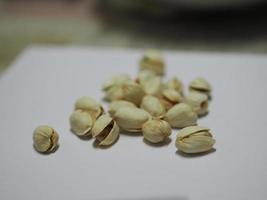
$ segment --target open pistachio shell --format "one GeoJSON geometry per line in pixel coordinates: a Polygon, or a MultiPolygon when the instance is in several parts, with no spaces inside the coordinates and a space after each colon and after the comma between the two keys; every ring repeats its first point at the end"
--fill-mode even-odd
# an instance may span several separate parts
{"type": "Polygon", "coordinates": [[[178,93],[182,95],[183,93],[183,85],[181,81],[175,77],[172,77],[171,79],[167,81],[166,86],[168,89],[173,89],[177,91],[178,93]]]}
{"type": "Polygon", "coordinates": [[[109,106],[109,111],[108,111],[111,116],[113,116],[118,109],[122,107],[136,107],[134,103],[128,101],[122,100],[117,100],[112,102],[111,102],[109,106]]]}
{"type": "Polygon", "coordinates": [[[96,121],[92,129],[92,135],[100,142],[99,145],[110,145],[116,141],[119,135],[119,127],[116,123],[112,118],[105,114],[105,115],[100,116],[96,121]]]}
{"type": "Polygon", "coordinates": [[[201,77],[197,77],[199,78],[196,78],[190,82],[189,87],[190,91],[195,91],[206,94],[208,96],[210,96],[211,88],[211,86],[207,80],[201,77]]]}
{"type": "Polygon", "coordinates": [[[208,151],[212,148],[216,141],[213,138],[212,134],[210,133],[208,128],[197,126],[192,126],[184,128],[180,131],[177,137],[176,142],[176,147],[180,150],[186,153],[199,153],[208,151]]]}
{"type": "Polygon", "coordinates": [[[208,99],[207,95],[197,92],[190,92],[186,98],[185,102],[192,107],[193,110],[200,116],[205,114],[208,112],[208,108],[209,102],[208,104],[208,99]]]}
{"type": "Polygon", "coordinates": [[[56,131],[52,128],[48,126],[38,126],[34,131],[33,136],[34,146],[37,151],[43,153],[47,153],[52,151],[58,144],[58,139],[59,137],[56,131]]]}
{"type": "Polygon", "coordinates": [[[141,109],[132,107],[121,107],[121,108],[117,110],[113,117],[116,122],[119,126],[121,128],[127,131],[132,132],[140,132],[143,124],[150,119],[151,119],[151,115],[147,112],[141,109]]]}
{"type": "Polygon", "coordinates": [[[73,132],[79,136],[85,136],[89,135],[93,125],[93,120],[91,116],[88,112],[80,110],[76,110],[71,114],[70,119],[69,118],[71,128],[73,132]]]}
{"type": "Polygon", "coordinates": [[[150,95],[148,95],[143,98],[143,99],[140,107],[149,113],[150,113],[153,118],[161,119],[162,118],[165,116],[166,112],[165,108],[159,100],[158,98],[150,95]]]}
{"type": "Polygon", "coordinates": [[[119,74],[121,75],[114,76],[110,79],[105,82],[102,86],[102,90],[107,91],[113,87],[119,86],[120,85],[131,80],[130,76],[126,74],[119,74]]]}
{"type": "Polygon", "coordinates": [[[165,89],[162,93],[160,100],[163,105],[165,106],[166,110],[168,110],[174,106],[175,105],[179,103],[183,102],[183,98],[180,93],[173,89],[165,89]]]}
{"type": "Polygon", "coordinates": [[[165,69],[164,62],[163,58],[158,51],[154,50],[147,50],[144,54],[140,62],[140,69],[143,70],[148,70],[152,71],[158,75],[163,75],[165,69]]]}

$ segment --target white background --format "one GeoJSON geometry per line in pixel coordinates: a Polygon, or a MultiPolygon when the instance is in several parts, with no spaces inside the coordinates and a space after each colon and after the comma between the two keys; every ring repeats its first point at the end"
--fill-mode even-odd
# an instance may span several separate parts
{"type": "Polygon", "coordinates": [[[138,70],[137,63],[143,51],[127,50],[84,48],[31,47],[25,50],[13,65],[0,79],[0,199],[7,200],[25,199],[30,200],[55,199],[118,199],[135,200],[139,199],[170,200],[199,200],[230,199],[237,200],[266,199],[267,193],[267,108],[267,56],[262,56],[242,54],[229,54],[170,52],[163,52],[167,65],[167,77],[176,76],[180,78],[187,87],[189,81],[198,76],[206,77],[211,83],[213,87],[212,100],[209,115],[199,120],[200,125],[209,127],[217,141],[215,145],[216,151],[203,156],[187,157],[177,153],[174,143],[178,131],[174,130],[171,137],[172,141],[167,145],[159,147],[150,146],[144,143],[142,136],[133,136],[122,134],[116,144],[107,149],[96,148],[93,144],[93,140],[81,140],[69,131],[68,118],[73,109],[73,103],[78,97],[86,95],[91,96],[100,101],[103,96],[101,89],[101,84],[113,75],[120,73],[129,73],[133,78],[138,70]],[[32,149],[32,133],[35,127],[44,124],[51,125],[57,130],[60,136],[60,147],[55,153],[48,155],[41,155],[32,149]]]}

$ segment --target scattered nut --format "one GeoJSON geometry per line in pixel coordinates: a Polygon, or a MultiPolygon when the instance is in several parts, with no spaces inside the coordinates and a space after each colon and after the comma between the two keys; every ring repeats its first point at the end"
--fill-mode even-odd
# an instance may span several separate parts
{"type": "Polygon", "coordinates": [[[171,127],[176,128],[183,128],[189,126],[196,125],[197,119],[197,115],[192,109],[190,106],[184,103],[180,103],[176,105],[169,110],[166,115],[166,121],[170,123],[171,127]]]}
{"type": "Polygon", "coordinates": [[[151,119],[151,115],[147,112],[141,109],[132,107],[120,107],[115,113],[113,118],[119,126],[121,128],[127,131],[132,132],[140,132],[143,124],[150,119],[151,119]]]}
{"type": "Polygon", "coordinates": [[[154,119],[155,120],[150,120],[143,124],[142,129],[143,135],[145,139],[152,143],[157,143],[162,142],[168,137],[171,135],[171,128],[169,124],[166,121],[154,119]]]}
{"type": "Polygon", "coordinates": [[[210,96],[211,90],[211,86],[206,79],[199,77],[197,78],[196,78],[190,82],[189,89],[191,91],[195,91],[206,94],[209,98],[210,96]]]}
{"type": "Polygon", "coordinates": [[[99,145],[103,145],[104,146],[113,144],[117,139],[119,135],[119,127],[115,121],[110,117],[106,114],[104,114],[97,119],[92,129],[92,136],[94,137],[100,142],[99,145]]]}
{"type": "Polygon", "coordinates": [[[160,100],[162,104],[163,104],[166,109],[167,110],[168,110],[174,106],[175,105],[179,103],[183,102],[183,98],[176,90],[172,89],[165,89],[162,93],[160,100]]]}
{"type": "Polygon", "coordinates": [[[112,117],[118,109],[122,107],[136,107],[134,103],[128,101],[122,100],[118,100],[111,102],[109,106],[109,113],[112,117]]]}
{"type": "Polygon", "coordinates": [[[208,112],[208,105],[209,105],[208,101],[208,97],[204,94],[197,92],[190,92],[186,98],[186,103],[192,107],[192,108],[199,116],[204,115],[208,112]]]}
{"type": "Polygon", "coordinates": [[[162,57],[158,51],[154,50],[149,50],[146,52],[145,53],[140,62],[140,69],[143,70],[150,70],[154,72],[158,75],[163,75],[164,73],[164,61],[162,57]]]}
{"type": "Polygon", "coordinates": [[[130,101],[131,102],[138,106],[140,105],[142,100],[145,95],[145,93],[141,86],[138,84],[134,82],[129,82],[124,84],[123,84],[121,88],[122,92],[122,100],[130,101]]]}
{"type": "Polygon", "coordinates": [[[33,137],[34,147],[38,152],[45,153],[49,153],[53,151],[58,145],[58,141],[59,137],[56,131],[52,128],[48,126],[39,126],[34,130],[33,137]]]}
{"type": "Polygon", "coordinates": [[[210,133],[208,128],[206,128],[198,126],[190,126],[180,130],[180,131],[176,140],[176,147],[180,150],[185,153],[199,153],[208,151],[212,148],[216,141],[213,138],[211,133],[210,133]]]}
{"type": "Polygon", "coordinates": [[[71,128],[74,133],[79,136],[87,136],[91,134],[90,132],[92,128],[93,124],[93,120],[91,116],[88,112],[80,110],[75,110],[70,116],[70,120],[69,118],[71,128]]]}
{"type": "Polygon", "coordinates": [[[166,87],[169,89],[173,89],[177,91],[180,95],[183,95],[183,85],[181,81],[175,77],[172,77],[168,82],[167,80],[166,87]]]}
{"type": "Polygon", "coordinates": [[[159,100],[159,99],[153,96],[149,95],[148,95],[143,98],[143,99],[140,107],[149,113],[150,113],[153,118],[162,119],[165,115],[166,111],[165,108],[159,100]]]}

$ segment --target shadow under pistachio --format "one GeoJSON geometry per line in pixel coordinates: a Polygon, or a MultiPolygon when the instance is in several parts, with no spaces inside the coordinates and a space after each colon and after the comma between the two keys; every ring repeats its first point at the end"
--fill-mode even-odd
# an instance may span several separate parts
{"type": "Polygon", "coordinates": [[[120,130],[120,134],[132,137],[138,137],[143,136],[142,132],[141,131],[139,132],[131,132],[121,129],[120,130]]]}
{"type": "Polygon", "coordinates": [[[215,150],[217,149],[213,148],[212,149],[206,152],[198,153],[188,154],[183,152],[179,150],[176,151],[176,154],[185,158],[193,158],[205,156],[209,154],[211,154],[217,151],[215,150]]]}
{"type": "Polygon", "coordinates": [[[113,144],[102,146],[104,145],[98,145],[100,144],[100,140],[99,142],[96,138],[92,144],[93,147],[99,149],[109,149],[110,148],[118,142],[120,136],[118,136],[118,138],[113,142],[115,143],[111,143],[113,144]]]}
{"type": "Polygon", "coordinates": [[[208,110],[207,112],[201,115],[198,115],[198,118],[203,118],[207,116],[208,116],[209,112],[208,110]]]}
{"type": "Polygon", "coordinates": [[[144,138],[143,137],[143,142],[148,145],[152,147],[160,147],[165,146],[171,143],[172,139],[171,138],[167,138],[163,141],[159,143],[152,143],[148,141],[144,138]]]}

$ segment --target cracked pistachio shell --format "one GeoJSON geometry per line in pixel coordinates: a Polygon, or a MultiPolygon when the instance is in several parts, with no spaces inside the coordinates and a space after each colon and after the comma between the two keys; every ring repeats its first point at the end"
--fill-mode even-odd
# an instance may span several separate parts
{"type": "Polygon", "coordinates": [[[74,133],[79,136],[85,136],[90,135],[90,132],[92,128],[93,124],[93,120],[91,116],[88,112],[80,110],[75,110],[70,116],[70,120],[69,118],[71,128],[74,133]]]}
{"type": "Polygon", "coordinates": [[[121,128],[129,132],[140,132],[143,124],[150,119],[151,119],[151,115],[147,112],[139,108],[129,107],[120,107],[115,113],[113,118],[119,126],[121,128]]]}
{"type": "Polygon", "coordinates": [[[164,60],[163,58],[158,51],[154,50],[149,50],[145,52],[140,62],[140,69],[143,70],[148,70],[152,71],[158,75],[163,75],[164,73],[165,68],[164,64],[164,60]]]}
{"type": "Polygon", "coordinates": [[[76,100],[75,105],[75,110],[81,110],[89,112],[92,118],[93,117],[95,119],[101,115],[104,111],[102,106],[96,101],[92,98],[90,97],[84,96],[76,100]]]}
{"type": "Polygon", "coordinates": [[[104,83],[102,86],[102,90],[105,91],[106,91],[112,88],[113,87],[119,86],[120,85],[126,82],[131,81],[131,79],[129,75],[125,74],[121,74],[121,75],[114,76],[110,79],[105,82],[104,83]]]}
{"type": "Polygon", "coordinates": [[[171,78],[171,79],[167,81],[166,86],[167,88],[176,90],[176,91],[182,95],[183,93],[183,85],[181,81],[175,77],[171,78]]]}
{"type": "Polygon", "coordinates": [[[118,100],[111,102],[109,106],[109,113],[112,117],[118,109],[122,107],[136,107],[134,103],[127,101],[121,100],[118,100]]]}
{"type": "Polygon", "coordinates": [[[208,111],[208,99],[207,95],[197,92],[190,92],[186,98],[186,103],[191,106],[194,111],[200,116],[206,114],[208,111]]]}
{"type": "Polygon", "coordinates": [[[149,95],[160,96],[163,86],[161,77],[157,76],[153,77],[149,79],[145,82],[142,85],[143,88],[146,94],[149,95]]]}
{"type": "Polygon", "coordinates": [[[180,131],[177,137],[176,142],[176,147],[181,151],[187,153],[199,153],[208,151],[212,148],[215,143],[216,142],[211,133],[210,133],[208,128],[197,126],[192,126],[184,128],[180,131]]]}
{"type": "Polygon", "coordinates": [[[195,91],[206,94],[208,96],[210,96],[211,88],[211,86],[207,80],[201,77],[197,77],[199,78],[196,78],[190,82],[189,86],[189,90],[191,91],[195,91]]]}
{"type": "Polygon", "coordinates": [[[141,86],[138,84],[134,82],[130,82],[122,85],[122,100],[130,101],[131,102],[138,106],[140,105],[142,100],[145,95],[145,93],[141,86]]]}
{"type": "Polygon", "coordinates": [[[165,106],[166,110],[168,110],[178,103],[181,103],[183,100],[183,98],[180,93],[173,89],[165,89],[162,93],[160,100],[163,105],[165,106]]]}
{"type": "Polygon", "coordinates": [[[117,139],[119,135],[119,127],[115,121],[109,116],[106,114],[104,114],[97,119],[92,129],[92,136],[94,137],[100,142],[99,145],[110,145],[114,143],[117,139]]]}
{"type": "Polygon", "coordinates": [[[150,120],[143,124],[142,129],[143,135],[146,140],[152,143],[157,143],[162,142],[171,135],[171,128],[168,122],[162,120],[158,120],[157,119],[153,120],[150,120]]]}
{"type": "Polygon", "coordinates": [[[34,148],[39,152],[44,153],[48,153],[54,150],[58,145],[58,141],[59,137],[56,131],[52,128],[48,126],[38,126],[34,131],[33,136],[34,148]]]}
{"type": "Polygon", "coordinates": [[[142,85],[147,81],[152,78],[153,78],[157,76],[154,72],[147,70],[143,70],[139,72],[136,79],[136,82],[140,84],[141,85],[142,85]]]}
{"type": "Polygon", "coordinates": [[[143,99],[140,107],[149,113],[150,113],[153,118],[157,118],[160,119],[164,117],[166,113],[165,107],[162,104],[157,97],[151,96],[152,95],[148,95],[143,98],[143,99]]]}
{"type": "Polygon", "coordinates": [[[165,116],[166,121],[170,123],[171,127],[176,128],[183,128],[189,126],[195,125],[197,121],[197,115],[192,109],[190,106],[184,103],[180,103],[172,107],[166,114],[166,118],[165,116]]]}

